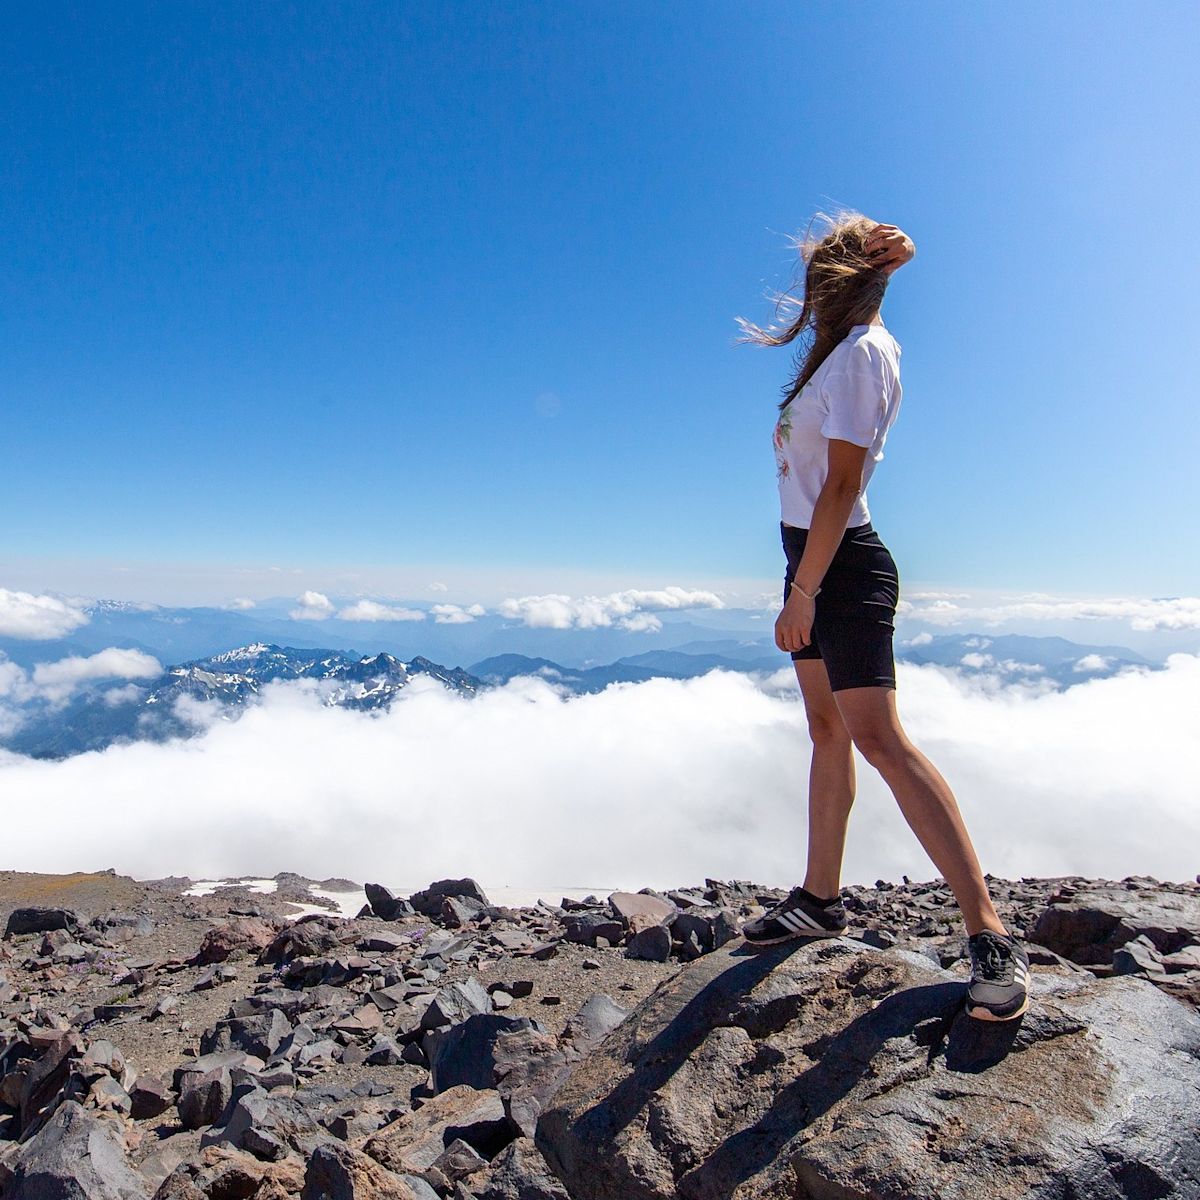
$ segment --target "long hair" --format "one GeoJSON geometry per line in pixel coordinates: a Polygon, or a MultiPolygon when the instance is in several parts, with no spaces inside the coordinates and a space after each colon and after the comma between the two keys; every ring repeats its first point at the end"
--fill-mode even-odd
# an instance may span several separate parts
{"type": "Polygon", "coordinates": [[[794,399],[829,354],[857,324],[867,323],[880,307],[890,276],[865,256],[866,239],[878,223],[855,211],[841,209],[834,215],[816,213],[803,236],[789,239],[805,265],[803,296],[797,299],[792,290],[774,294],[776,323],[764,329],[740,317],[736,319],[744,334],[736,342],[777,346],[799,341],[791,378],[784,387],[780,410],[794,399]],[[819,221],[826,223],[829,229],[820,239],[812,237],[813,224],[819,221]]]}

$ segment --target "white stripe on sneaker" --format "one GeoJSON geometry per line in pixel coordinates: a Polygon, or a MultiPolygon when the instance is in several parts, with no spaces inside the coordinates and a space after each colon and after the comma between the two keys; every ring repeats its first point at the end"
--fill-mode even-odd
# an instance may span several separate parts
{"type": "Polygon", "coordinates": [[[789,910],[788,915],[792,917],[800,920],[807,924],[810,928],[823,932],[825,931],[825,927],[808,913],[801,909],[789,910]]]}
{"type": "Polygon", "coordinates": [[[793,933],[804,933],[809,931],[808,927],[804,924],[796,919],[791,913],[786,912],[779,915],[777,920],[793,933]]]}

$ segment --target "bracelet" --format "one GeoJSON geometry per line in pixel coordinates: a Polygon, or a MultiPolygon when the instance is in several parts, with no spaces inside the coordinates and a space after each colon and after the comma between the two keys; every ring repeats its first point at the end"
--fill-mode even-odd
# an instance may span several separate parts
{"type": "Polygon", "coordinates": [[[789,586],[800,592],[801,595],[810,600],[814,600],[821,590],[819,585],[811,595],[800,588],[797,582],[794,579],[789,586]]]}

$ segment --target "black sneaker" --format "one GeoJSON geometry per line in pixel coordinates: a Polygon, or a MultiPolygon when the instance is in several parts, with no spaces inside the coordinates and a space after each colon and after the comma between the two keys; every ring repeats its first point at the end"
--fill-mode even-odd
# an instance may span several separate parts
{"type": "Polygon", "coordinates": [[[796,887],[781,901],[760,917],[742,924],[741,932],[746,941],[756,945],[774,944],[795,938],[840,936],[846,931],[848,924],[846,913],[839,896],[825,906],[815,903],[802,887],[796,887]]]}
{"type": "Polygon", "coordinates": [[[967,939],[972,968],[971,981],[967,989],[965,1007],[968,1015],[980,1019],[998,1021],[1016,1018],[1028,1009],[1029,956],[1019,940],[985,929],[967,939]]]}

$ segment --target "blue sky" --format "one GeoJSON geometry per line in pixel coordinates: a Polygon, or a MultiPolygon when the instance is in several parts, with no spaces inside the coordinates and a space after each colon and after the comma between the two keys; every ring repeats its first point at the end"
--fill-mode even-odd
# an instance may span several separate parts
{"type": "Polygon", "coordinates": [[[651,587],[776,578],[782,570],[770,431],[788,352],[734,346],[735,316],[769,319],[765,292],[791,278],[786,236],[818,209],[846,205],[907,229],[919,254],[892,282],[883,317],[903,346],[905,404],[869,490],[873,519],[908,579],[968,587],[1150,596],[1192,594],[1200,586],[1197,376],[1196,8],[1189,4],[676,5],[672,4],[128,4],[32,6],[9,12],[1,58],[0,355],[0,574],[19,561],[21,586],[59,588],[89,561],[137,565],[135,591],[153,592],[155,564],[183,564],[199,578],[242,567],[322,568],[356,573],[362,585],[408,564],[538,581],[592,577],[651,587]]]}

